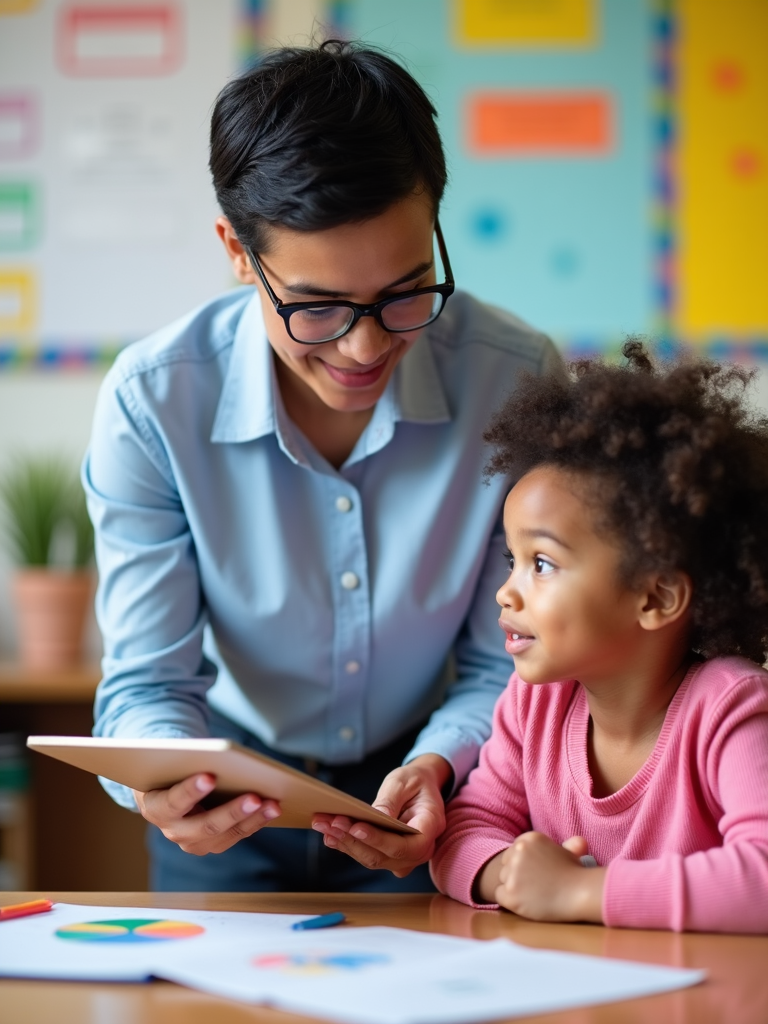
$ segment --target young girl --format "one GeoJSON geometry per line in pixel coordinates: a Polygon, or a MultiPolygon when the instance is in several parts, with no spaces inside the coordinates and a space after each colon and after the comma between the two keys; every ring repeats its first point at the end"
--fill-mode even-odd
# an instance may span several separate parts
{"type": "Polygon", "coordinates": [[[498,593],[501,626],[516,669],[496,708],[493,731],[477,767],[452,803],[431,867],[440,891],[479,908],[501,906],[535,920],[600,922],[625,927],[768,933],[768,673],[761,668],[768,644],[768,420],[754,417],[741,398],[750,372],[700,361],[655,368],[639,341],[625,344],[626,368],[581,361],[568,382],[557,376],[526,380],[495,417],[485,438],[495,449],[488,471],[520,478],[506,499],[504,514],[510,574],[498,593]]]}

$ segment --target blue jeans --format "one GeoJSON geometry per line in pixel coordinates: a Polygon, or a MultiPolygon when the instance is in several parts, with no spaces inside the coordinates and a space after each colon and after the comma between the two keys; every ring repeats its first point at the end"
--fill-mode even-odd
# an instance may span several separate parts
{"type": "MultiPolygon", "coordinates": [[[[152,891],[282,892],[436,892],[426,865],[421,865],[404,878],[398,879],[388,870],[368,870],[344,853],[325,847],[321,834],[312,830],[268,828],[240,841],[225,852],[201,857],[185,853],[175,844],[165,838],[157,827],[149,825],[147,843],[150,856],[150,882],[152,891]]],[[[254,736],[223,717],[212,713],[211,734],[225,737],[305,772],[309,771],[318,778],[368,803],[372,802],[385,775],[399,765],[412,746],[418,730],[414,730],[357,764],[334,766],[317,765],[300,758],[282,754],[267,747],[254,736]]]]}

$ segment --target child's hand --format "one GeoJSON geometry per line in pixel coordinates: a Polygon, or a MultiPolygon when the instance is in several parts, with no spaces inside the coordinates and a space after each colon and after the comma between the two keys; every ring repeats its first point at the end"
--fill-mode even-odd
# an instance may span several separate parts
{"type": "Polygon", "coordinates": [[[580,865],[579,858],[587,852],[586,843],[581,837],[573,837],[560,846],[541,833],[529,832],[523,834],[499,856],[497,882],[493,898],[500,905],[524,917],[542,921],[590,921],[602,923],[602,900],[606,869],[602,868],[590,868],[580,865]]]}

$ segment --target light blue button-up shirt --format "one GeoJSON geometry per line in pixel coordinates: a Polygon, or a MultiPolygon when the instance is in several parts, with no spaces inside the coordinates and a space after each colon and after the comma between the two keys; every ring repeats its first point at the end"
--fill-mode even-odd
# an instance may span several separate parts
{"type": "MultiPolygon", "coordinates": [[[[103,679],[96,698],[95,735],[131,737],[207,736],[210,706],[276,750],[331,764],[355,762],[428,719],[407,759],[432,751],[449,760],[457,784],[468,774],[490,729],[492,708],[511,671],[498,624],[495,592],[505,577],[500,512],[509,482],[497,477],[484,484],[484,427],[523,369],[537,374],[559,363],[551,342],[510,315],[457,292],[399,364],[348,460],[337,470],[318,454],[284,412],[257,294],[249,287],[228,293],[121,353],[102,386],[83,476],[95,529],[99,575],[97,615],[104,639],[103,679]],[[446,686],[445,663],[452,651],[456,678],[446,686]]],[[[107,784],[117,801],[134,807],[130,791],[107,784]]]]}

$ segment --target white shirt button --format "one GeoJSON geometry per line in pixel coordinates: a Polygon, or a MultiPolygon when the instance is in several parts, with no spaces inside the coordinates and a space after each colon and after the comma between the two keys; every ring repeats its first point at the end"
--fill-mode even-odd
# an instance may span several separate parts
{"type": "Polygon", "coordinates": [[[339,738],[347,742],[352,740],[355,736],[355,731],[353,727],[347,726],[342,726],[338,731],[339,738]]]}
{"type": "Polygon", "coordinates": [[[342,587],[348,590],[355,590],[359,585],[359,578],[354,572],[348,571],[342,574],[340,580],[342,587]]]}
{"type": "Polygon", "coordinates": [[[345,664],[345,669],[348,674],[355,674],[359,671],[361,667],[359,662],[354,660],[350,660],[345,664]]]}
{"type": "Polygon", "coordinates": [[[337,510],[343,513],[346,513],[350,511],[352,507],[352,502],[347,496],[343,495],[337,497],[335,504],[337,510]]]}

